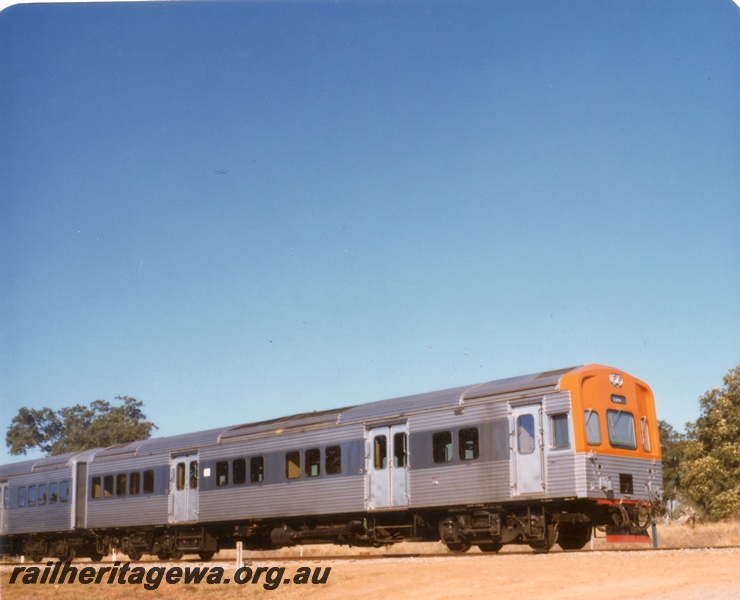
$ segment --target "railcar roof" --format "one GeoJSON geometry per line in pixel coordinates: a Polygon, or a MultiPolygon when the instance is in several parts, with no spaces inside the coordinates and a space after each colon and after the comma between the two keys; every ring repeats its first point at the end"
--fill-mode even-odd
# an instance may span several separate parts
{"type": "Polygon", "coordinates": [[[165,437],[154,438],[113,446],[101,451],[96,458],[114,457],[128,454],[142,455],[165,451],[174,451],[214,444],[218,441],[218,437],[224,428],[219,428],[196,432],[165,437]]]}
{"type": "MultiPolygon", "coordinates": [[[[321,411],[308,412],[256,422],[217,428],[202,431],[121,444],[88,452],[97,459],[111,459],[127,456],[138,456],[161,452],[176,452],[221,443],[228,440],[262,435],[278,430],[318,426],[322,424],[362,422],[397,417],[416,412],[430,409],[459,406],[476,399],[494,395],[523,393],[529,390],[555,388],[562,376],[577,367],[563,369],[509,378],[425,393],[382,400],[365,404],[321,411]]],[[[0,467],[0,476],[40,469],[72,460],[80,453],[16,463],[0,467]]]]}
{"type": "Polygon", "coordinates": [[[458,406],[475,399],[504,394],[513,394],[539,388],[555,387],[563,374],[570,372],[575,368],[563,369],[492,381],[466,386],[373,402],[346,409],[341,416],[341,422],[361,421],[402,415],[423,410],[458,406]]]}
{"type": "Polygon", "coordinates": [[[68,453],[52,456],[38,458],[21,461],[0,466],[0,478],[12,475],[55,469],[73,465],[76,461],[86,460],[95,455],[100,449],[93,449],[68,453]]]}
{"type": "Polygon", "coordinates": [[[321,411],[308,412],[256,422],[218,428],[197,432],[151,439],[109,447],[97,453],[96,458],[101,459],[132,455],[142,455],[159,452],[178,452],[236,439],[262,435],[279,430],[318,426],[322,424],[359,422],[396,417],[423,410],[457,406],[478,398],[499,394],[513,394],[539,388],[555,387],[563,374],[572,371],[573,367],[563,369],[463,386],[437,391],[377,401],[365,404],[321,411]]]}

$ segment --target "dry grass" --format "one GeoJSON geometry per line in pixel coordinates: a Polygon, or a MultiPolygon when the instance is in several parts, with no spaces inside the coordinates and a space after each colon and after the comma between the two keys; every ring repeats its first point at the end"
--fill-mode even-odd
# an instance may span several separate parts
{"type": "Polygon", "coordinates": [[[658,526],[659,541],[661,546],[688,548],[714,548],[740,545],[740,521],[728,521],[730,522],[700,524],[694,525],[673,523],[669,525],[663,524],[658,526]]]}

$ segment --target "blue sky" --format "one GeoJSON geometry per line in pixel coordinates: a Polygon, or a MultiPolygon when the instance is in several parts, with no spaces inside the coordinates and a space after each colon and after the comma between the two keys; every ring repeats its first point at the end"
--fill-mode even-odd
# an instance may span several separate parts
{"type": "Polygon", "coordinates": [[[740,360],[740,9],[732,2],[509,2],[249,2],[17,5],[0,12],[0,423],[3,434],[19,407],[60,407],[123,395],[137,397],[161,436],[347,405],[591,362],[613,365],[646,380],[656,393],[659,416],[679,429],[698,416],[698,398],[740,360]]]}

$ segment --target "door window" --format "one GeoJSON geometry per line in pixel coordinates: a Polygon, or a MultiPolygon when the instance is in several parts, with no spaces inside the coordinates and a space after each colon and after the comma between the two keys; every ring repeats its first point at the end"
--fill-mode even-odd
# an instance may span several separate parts
{"type": "Polygon", "coordinates": [[[405,468],[407,464],[407,434],[402,432],[394,434],[393,441],[393,447],[394,459],[393,466],[396,468],[405,468]]]}
{"type": "Polygon", "coordinates": [[[198,462],[193,460],[190,464],[190,468],[189,487],[192,489],[197,489],[198,485],[198,462]]]}
{"type": "Polygon", "coordinates": [[[387,437],[384,435],[379,435],[374,437],[374,468],[377,470],[385,469],[387,465],[387,437]]]}
{"type": "Polygon", "coordinates": [[[525,414],[518,417],[517,422],[517,439],[518,449],[520,454],[530,454],[534,452],[535,446],[535,427],[533,415],[525,414]]]}
{"type": "Polygon", "coordinates": [[[178,462],[176,469],[176,488],[179,492],[185,488],[185,462],[178,462]]]}

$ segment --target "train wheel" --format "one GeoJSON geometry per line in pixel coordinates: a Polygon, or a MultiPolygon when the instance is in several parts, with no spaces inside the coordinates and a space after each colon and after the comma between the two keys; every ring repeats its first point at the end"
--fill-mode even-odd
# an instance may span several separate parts
{"type": "Polygon", "coordinates": [[[92,550],[89,554],[89,557],[92,562],[99,562],[103,559],[104,555],[96,550],[92,550]]]}
{"type": "Polygon", "coordinates": [[[546,553],[554,546],[558,538],[558,531],[555,525],[548,525],[546,535],[544,540],[529,541],[529,545],[536,553],[546,553]]]}
{"type": "Polygon", "coordinates": [[[184,556],[184,552],[181,550],[175,550],[170,553],[170,559],[173,560],[180,560],[184,556]]]}
{"type": "Polygon", "coordinates": [[[496,553],[500,551],[504,544],[496,543],[481,543],[483,544],[478,544],[478,548],[485,553],[496,553]]]}
{"type": "Polygon", "coordinates": [[[199,557],[200,557],[202,561],[210,561],[216,553],[212,551],[205,551],[199,553],[199,557]]]}
{"type": "Polygon", "coordinates": [[[462,553],[466,552],[471,548],[471,544],[464,540],[457,542],[450,542],[446,544],[447,548],[452,552],[458,553],[462,553]]]}
{"type": "Polygon", "coordinates": [[[34,552],[30,554],[30,558],[32,562],[37,563],[43,562],[42,561],[44,557],[40,552],[34,552]]]}
{"type": "Polygon", "coordinates": [[[60,562],[71,562],[74,560],[76,553],[75,548],[68,546],[64,555],[58,557],[60,562]]]}
{"type": "Polygon", "coordinates": [[[592,526],[589,524],[576,523],[576,524],[561,525],[559,528],[558,543],[563,550],[578,550],[583,548],[591,539],[591,532],[592,526]]]}
{"type": "Polygon", "coordinates": [[[133,561],[139,561],[142,557],[142,552],[138,550],[131,550],[128,554],[129,559],[133,561]]]}

